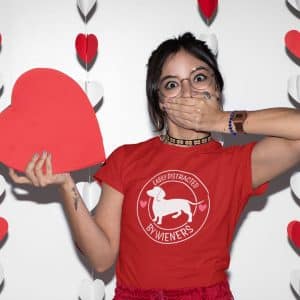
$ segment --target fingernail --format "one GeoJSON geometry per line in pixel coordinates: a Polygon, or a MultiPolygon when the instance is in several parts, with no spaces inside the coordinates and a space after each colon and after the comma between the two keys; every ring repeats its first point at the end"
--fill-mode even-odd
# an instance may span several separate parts
{"type": "Polygon", "coordinates": [[[43,151],[42,156],[45,157],[47,156],[47,151],[43,151]]]}

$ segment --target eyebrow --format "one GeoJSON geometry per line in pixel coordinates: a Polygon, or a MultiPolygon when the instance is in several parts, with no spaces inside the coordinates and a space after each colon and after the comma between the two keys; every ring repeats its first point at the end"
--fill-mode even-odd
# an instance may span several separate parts
{"type": "MultiPolygon", "coordinates": [[[[204,70],[209,71],[209,69],[207,67],[203,66],[200,66],[193,68],[190,73],[191,73],[198,70],[204,70]]],[[[163,77],[160,80],[160,82],[170,78],[178,78],[178,76],[174,75],[167,75],[163,77]]]]}

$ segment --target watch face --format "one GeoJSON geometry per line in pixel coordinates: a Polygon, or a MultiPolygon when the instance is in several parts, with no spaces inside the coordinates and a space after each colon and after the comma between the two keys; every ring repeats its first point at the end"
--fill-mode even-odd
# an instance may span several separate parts
{"type": "Polygon", "coordinates": [[[242,111],[243,112],[236,112],[234,116],[234,120],[237,121],[244,120],[246,117],[246,113],[242,111]]]}

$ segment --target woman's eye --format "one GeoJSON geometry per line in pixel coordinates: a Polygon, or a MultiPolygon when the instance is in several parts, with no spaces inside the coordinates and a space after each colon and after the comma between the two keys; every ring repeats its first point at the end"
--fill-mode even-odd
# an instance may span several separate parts
{"type": "Polygon", "coordinates": [[[200,73],[200,74],[195,75],[194,77],[194,81],[197,82],[205,81],[207,78],[207,76],[203,74],[200,73]]]}
{"type": "Polygon", "coordinates": [[[174,81],[169,81],[171,82],[168,82],[165,84],[165,88],[168,89],[172,89],[177,87],[178,85],[178,83],[174,81]]]}

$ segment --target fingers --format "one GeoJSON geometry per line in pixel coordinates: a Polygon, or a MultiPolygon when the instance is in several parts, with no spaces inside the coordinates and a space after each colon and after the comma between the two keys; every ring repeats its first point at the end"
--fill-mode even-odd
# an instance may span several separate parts
{"type": "Polygon", "coordinates": [[[50,177],[52,176],[52,172],[51,155],[45,151],[41,154],[43,155],[36,154],[32,157],[31,161],[28,164],[25,171],[26,176],[29,181],[29,183],[31,183],[35,186],[39,186],[43,187],[47,185],[50,177]],[[45,175],[44,172],[44,166],[45,168],[45,175]]]}
{"type": "Polygon", "coordinates": [[[33,185],[38,186],[39,186],[39,183],[34,171],[35,166],[40,156],[41,155],[37,154],[38,153],[34,154],[31,160],[28,164],[25,170],[25,173],[27,177],[32,183],[33,185]]]}
{"type": "Polygon", "coordinates": [[[28,178],[24,176],[20,176],[16,174],[16,173],[13,169],[9,168],[9,175],[14,182],[18,184],[30,184],[31,182],[28,178]]]}
{"type": "Polygon", "coordinates": [[[53,179],[51,155],[45,151],[41,155],[37,154],[33,155],[32,159],[28,164],[25,170],[25,176],[21,176],[16,173],[13,169],[9,168],[9,175],[14,182],[18,184],[32,184],[38,187],[38,186],[43,187],[51,183],[52,183],[53,179]]]}
{"type": "Polygon", "coordinates": [[[46,158],[46,162],[45,160],[46,166],[46,175],[48,176],[52,176],[53,172],[52,174],[52,157],[50,153],[49,153],[46,158]]]}
{"type": "Polygon", "coordinates": [[[42,187],[46,185],[47,183],[47,179],[43,172],[43,167],[45,163],[47,157],[47,153],[48,152],[44,151],[41,156],[40,158],[36,163],[34,168],[33,169],[33,173],[35,176],[34,180],[35,179],[37,180],[38,186],[42,186],[42,187]]]}

